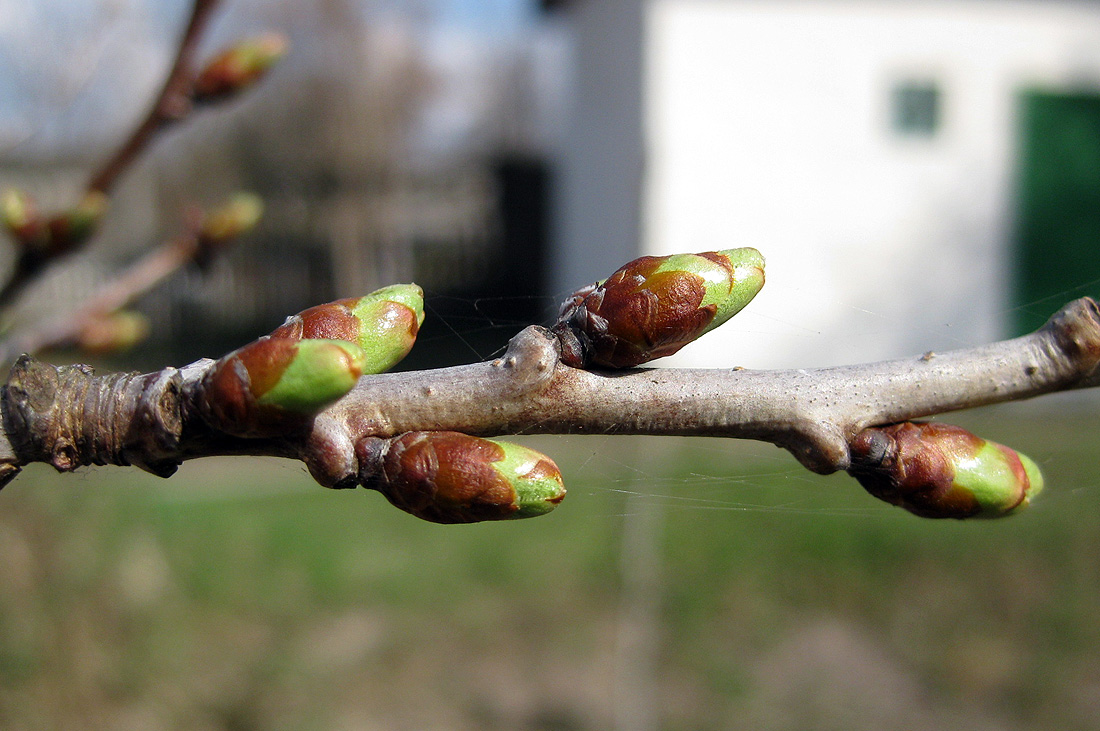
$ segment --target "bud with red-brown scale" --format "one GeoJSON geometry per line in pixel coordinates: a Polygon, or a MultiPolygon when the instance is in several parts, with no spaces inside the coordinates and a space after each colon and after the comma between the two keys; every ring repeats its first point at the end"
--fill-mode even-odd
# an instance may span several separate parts
{"type": "Polygon", "coordinates": [[[46,220],[41,214],[34,199],[24,191],[8,187],[0,196],[0,215],[6,228],[18,244],[26,250],[46,250],[49,245],[49,231],[46,220]]]}
{"type": "Polygon", "coordinates": [[[100,191],[91,191],[86,194],[76,206],[55,215],[48,221],[49,237],[49,248],[58,253],[70,251],[80,246],[97,231],[108,206],[108,197],[100,191]]]}
{"type": "Polygon", "coordinates": [[[253,85],[286,53],[288,42],[284,34],[268,33],[257,37],[242,40],[211,59],[197,76],[193,86],[193,99],[197,104],[217,102],[230,97],[253,85]]]}
{"type": "Polygon", "coordinates": [[[360,481],[365,486],[379,491],[395,506],[419,518],[438,523],[463,523],[532,517],[548,513],[565,497],[560,471],[550,458],[534,450],[512,443],[478,438],[455,432],[407,432],[390,440],[367,438],[358,443],[357,453],[360,463],[360,481]]]}
{"type": "Polygon", "coordinates": [[[764,259],[756,249],[746,247],[714,252],[641,257],[623,266],[604,282],[578,290],[563,305],[553,329],[562,343],[562,362],[575,367],[598,366],[613,368],[629,368],[673,353],[723,323],[746,306],[764,285],[764,259]]]}
{"type": "Polygon", "coordinates": [[[271,337],[298,339],[327,338],[356,343],[365,352],[364,373],[371,374],[384,372],[404,358],[412,347],[424,318],[422,289],[414,284],[399,284],[385,287],[362,297],[344,299],[311,308],[291,317],[281,326],[271,333],[271,337]]]}
{"type": "Polygon", "coordinates": [[[365,354],[357,345],[337,340],[313,339],[300,341],[284,338],[263,337],[223,357],[212,366],[202,380],[199,405],[206,422],[220,431],[243,437],[270,436],[305,425],[311,416],[346,394],[364,372],[365,354]]]}
{"type": "Polygon", "coordinates": [[[938,423],[907,422],[889,426],[864,429],[850,443],[851,465],[848,471],[874,496],[923,517],[934,518],[993,518],[1011,514],[1028,505],[1043,489],[1043,479],[1038,467],[1028,457],[1005,446],[982,439],[962,428],[938,423]]]}
{"type": "Polygon", "coordinates": [[[103,193],[96,191],[88,192],[77,205],[48,218],[40,213],[33,199],[23,191],[8,188],[0,198],[0,214],[6,227],[25,252],[45,257],[70,251],[84,243],[97,229],[107,209],[108,199],[103,193]]]}

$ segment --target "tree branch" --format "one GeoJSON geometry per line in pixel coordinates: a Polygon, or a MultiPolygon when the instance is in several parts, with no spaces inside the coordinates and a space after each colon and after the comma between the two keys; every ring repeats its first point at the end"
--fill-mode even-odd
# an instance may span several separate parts
{"type": "Polygon", "coordinates": [[[202,380],[215,362],[207,360],[153,374],[95,377],[80,367],[55,368],[24,357],[15,367],[4,390],[0,461],[11,476],[30,461],[46,461],[64,472],[85,464],[134,464],[166,477],[185,459],[226,454],[272,455],[302,459],[321,485],[349,488],[365,481],[363,461],[372,440],[420,430],[454,430],[481,436],[523,433],[603,433],[732,437],[763,440],[788,449],[807,468],[823,474],[849,467],[848,443],[862,429],[970,407],[1029,398],[1056,391],[1100,385],[1100,308],[1088,297],[1069,304],[1033,334],[985,346],[878,363],[819,369],[760,371],[741,369],[638,369],[609,373],[575,368],[561,362],[561,343],[549,330],[532,325],[513,338],[505,355],[495,361],[443,369],[362,377],[350,393],[312,418],[274,437],[248,439],[221,433],[204,418],[200,402],[202,380]],[[10,456],[5,457],[4,438],[12,445],[10,456]]]}
{"type": "MultiPolygon", "coordinates": [[[[823,474],[848,468],[848,441],[863,428],[989,404],[1025,399],[1059,390],[1097,385],[1100,356],[1100,308],[1088,297],[1068,304],[1040,330],[1022,337],[985,346],[886,362],[819,369],[761,371],[742,369],[648,369],[619,372],[589,371],[565,366],[558,361],[559,346],[546,330],[528,327],[513,339],[505,356],[492,362],[425,372],[385,374],[363,378],[350,394],[317,417],[317,442],[334,433],[354,439],[367,435],[387,436],[413,430],[451,429],[482,436],[521,433],[601,433],[732,437],[768,441],[790,450],[807,468],[823,474]]],[[[340,469],[335,465],[318,465],[323,482],[330,481],[340,469]]]]}
{"type": "Polygon", "coordinates": [[[90,299],[77,310],[44,323],[34,325],[29,329],[0,342],[0,362],[9,363],[22,353],[36,353],[46,349],[64,347],[74,344],[92,323],[126,306],[155,287],[194,259],[199,249],[197,235],[191,230],[162,244],[135,262],[106,284],[90,299]]]}
{"type": "MultiPolygon", "coordinates": [[[[175,58],[164,84],[146,116],[135,128],[120,147],[90,178],[85,189],[85,200],[99,200],[103,202],[97,215],[101,215],[108,194],[122,175],[147,147],[159,132],[169,125],[186,117],[192,109],[191,93],[195,75],[194,58],[203,31],[220,0],[194,0],[188,24],[180,39],[175,58]]],[[[92,223],[90,228],[77,237],[68,232],[46,246],[33,246],[23,242],[13,268],[0,289],[0,306],[6,306],[15,300],[51,262],[73,253],[84,245],[96,226],[92,223]]]]}
{"type": "Polygon", "coordinates": [[[163,85],[145,117],[116,152],[89,179],[87,190],[108,193],[129,166],[163,128],[187,116],[191,109],[191,90],[195,73],[194,59],[202,33],[220,0],[194,0],[191,14],[185,30],[180,40],[174,60],[163,85]]]}

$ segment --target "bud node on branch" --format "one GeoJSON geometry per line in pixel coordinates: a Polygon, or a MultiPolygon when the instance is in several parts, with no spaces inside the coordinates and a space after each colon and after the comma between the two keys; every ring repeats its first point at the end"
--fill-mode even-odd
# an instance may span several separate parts
{"type": "Polygon", "coordinates": [[[163,477],[171,476],[180,462],[179,449],[183,427],[180,396],[182,380],[177,370],[171,367],[152,374],[111,374],[97,378],[90,367],[81,365],[56,367],[23,355],[16,363],[3,390],[2,404],[5,430],[19,459],[24,463],[35,461],[47,462],[63,473],[87,465],[134,465],[163,477]]]}
{"type": "MultiPolygon", "coordinates": [[[[1100,362],[1100,307],[1095,300],[1086,297],[1073,301],[1054,314],[1041,329],[1052,331],[1054,343],[1073,363],[1088,382],[1097,375],[1097,366],[1100,362]]],[[[1036,367],[1031,365],[1026,375],[1033,375],[1036,367]]]]}

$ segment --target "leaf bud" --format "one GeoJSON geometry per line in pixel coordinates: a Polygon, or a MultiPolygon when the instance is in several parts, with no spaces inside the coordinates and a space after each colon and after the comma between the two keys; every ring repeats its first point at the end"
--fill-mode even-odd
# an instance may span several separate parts
{"type": "Polygon", "coordinates": [[[254,228],[262,216],[264,207],[263,200],[256,194],[242,191],[234,194],[223,204],[204,217],[199,235],[201,240],[209,245],[221,244],[247,233],[254,228]]]}
{"type": "Polygon", "coordinates": [[[357,450],[362,484],[383,494],[394,506],[424,520],[439,523],[464,523],[533,517],[550,512],[566,496],[560,472],[552,460],[539,452],[513,443],[484,439],[450,431],[407,432],[391,440],[365,439],[357,450]]]}
{"type": "Polygon", "coordinates": [[[19,244],[26,249],[47,249],[49,241],[49,233],[45,219],[41,215],[33,198],[23,190],[7,187],[0,196],[0,216],[2,216],[4,225],[19,244]]]}
{"type": "Polygon", "coordinates": [[[628,368],[674,353],[700,336],[724,323],[752,300],[764,285],[764,258],[756,249],[747,247],[714,252],[642,257],[626,264],[605,281],[578,290],[563,304],[553,330],[562,342],[564,363],[575,367],[598,366],[613,368],[628,368]]]}
{"type": "Polygon", "coordinates": [[[372,374],[386,371],[406,356],[411,349],[424,319],[423,294],[421,288],[414,284],[399,284],[385,287],[362,297],[344,299],[311,308],[291,317],[272,333],[272,337],[297,339],[328,338],[356,343],[365,352],[364,373],[372,374]]]}
{"type": "Polygon", "coordinates": [[[89,191],[75,207],[60,213],[51,218],[48,223],[50,248],[57,252],[69,251],[79,246],[95,233],[108,207],[108,197],[100,191],[89,191]]]}
{"type": "Polygon", "coordinates": [[[301,425],[311,416],[346,394],[363,374],[364,353],[357,345],[337,340],[317,339],[297,341],[284,338],[263,337],[225,356],[214,364],[203,378],[200,407],[208,423],[221,430],[239,436],[267,436],[301,425]]]}
{"type": "Polygon", "coordinates": [[[210,103],[220,101],[240,92],[256,83],[273,65],[285,55],[288,45],[287,37],[278,33],[269,33],[240,41],[211,59],[196,77],[193,88],[193,97],[196,103],[210,103]]]}
{"type": "Polygon", "coordinates": [[[144,315],[134,311],[124,310],[110,313],[90,320],[78,335],[76,344],[82,350],[90,353],[101,354],[128,350],[144,340],[150,332],[150,323],[144,315]]]}
{"type": "Polygon", "coordinates": [[[1043,478],[1037,465],[1026,456],[1008,447],[982,439],[962,428],[939,423],[907,422],[889,426],[864,429],[850,443],[851,465],[848,471],[874,496],[923,517],[934,518],[993,518],[1011,514],[1028,505],[1043,489],[1043,478]]]}

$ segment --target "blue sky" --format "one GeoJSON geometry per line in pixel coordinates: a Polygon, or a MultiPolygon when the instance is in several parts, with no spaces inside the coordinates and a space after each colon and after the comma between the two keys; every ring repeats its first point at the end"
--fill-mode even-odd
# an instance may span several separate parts
{"type": "Polygon", "coordinates": [[[511,30],[522,26],[533,19],[537,11],[535,0],[430,0],[438,7],[439,17],[441,21],[472,26],[479,30],[511,30]]]}
{"type": "MultiPolygon", "coordinates": [[[[191,0],[133,0],[121,3],[105,0],[0,0],[0,154],[41,146],[51,148],[84,138],[89,122],[102,131],[127,123],[128,113],[119,107],[120,100],[106,98],[112,93],[132,95],[129,89],[156,86],[163,70],[158,67],[186,15],[191,0]],[[126,78],[132,87],[114,83],[106,87],[88,86],[93,76],[100,80],[126,78]]],[[[502,38],[519,34],[538,17],[538,0],[348,0],[361,3],[364,10],[402,11],[420,9],[437,28],[451,28],[502,38]]],[[[247,8],[286,7],[310,0],[224,0],[222,11],[228,17],[247,8]]]]}

